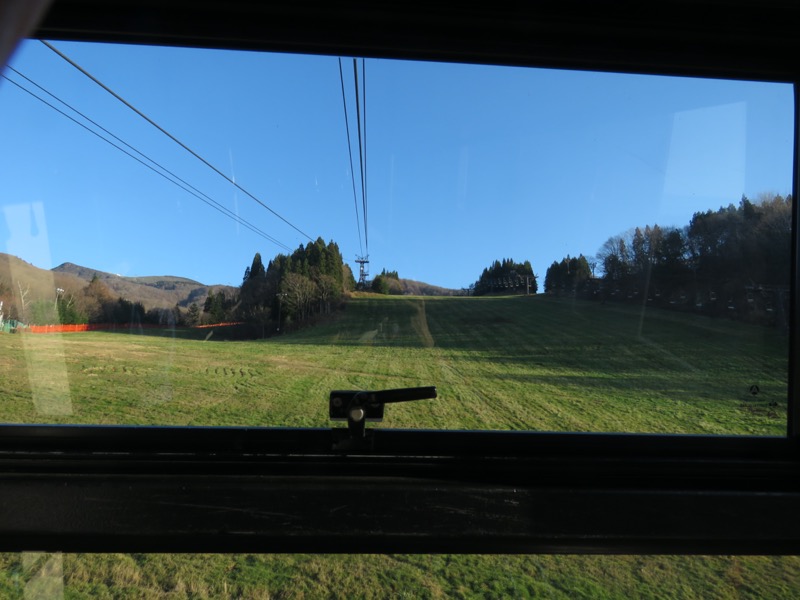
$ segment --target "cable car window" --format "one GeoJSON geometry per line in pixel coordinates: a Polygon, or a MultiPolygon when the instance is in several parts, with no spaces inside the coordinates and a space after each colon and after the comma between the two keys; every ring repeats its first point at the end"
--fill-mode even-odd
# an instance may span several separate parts
{"type": "Polygon", "coordinates": [[[351,412],[337,413],[333,403],[360,397],[359,392],[436,388],[427,398],[361,410],[358,417],[391,428],[763,435],[786,435],[788,397],[794,102],[791,84],[390,60],[28,40],[22,44],[0,79],[0,331],[0,423],[47,424],[328,427],[333,416],[355,427],[351,412]]]}
{"type": "Polygon", "coordinates": [[[701,592],[784,597],[797,587],[796,557],[452,556],[440,552],[492,552],[795,553],[800,536],[794,524],[797,414],[789,405],[790,439],[411,431],[396,428],[786,434],[787,396],[797,391],[789,338],[796,344],[796,238],[792,241],[792,87],[786,83],[707,80],[336,57],[361,45],[383,55],[718,76],[794,80],[793,16],[768,7],[727,7],[719,20],[698,28],[671,2],[657,23],[582,7],[550,20],[538,9],[510,22],[504,8],[438,12],[435,5],[354,16],[298,7],[186,6],[180,1],[147,6],[58,2],[43,38],[153,41],[324,51],[329,58],[28,41],[0,78],[0,254],[0,422],[3,438],[2,549],[38,551],[0,555],[0,586],[9,596],[145,594],[174,597],[404,596],[647,595],[701,592]],[[380,456],[326,456],[330,446],[308,444],[334,419],[345,449],[382,419],[380,456]],[[26,427],[25,423],[212,425],[208,428],[26,427]],[[437,555],[230,555],[221,552],[433,552],[437,555]],[[299,426],[305,429],[243,428],[221,445],[227,425],[299,426]],[[70,554],[84,552],[214,552],[210,555],[70,554]],[[241,430],[277,442],[252,450],[241,430]],[[457,37],[484,19],[486,36],[457,37]],[[284,17],[294,9],[302,16],[300,28],[284,17]]]}

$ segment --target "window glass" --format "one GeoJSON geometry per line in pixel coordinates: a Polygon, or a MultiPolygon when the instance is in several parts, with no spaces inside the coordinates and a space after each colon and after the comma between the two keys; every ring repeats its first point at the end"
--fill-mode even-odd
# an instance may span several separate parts
{"type": "Polygon", "coordinates": [[[406,428],[782,435],[786,432],[793,139],[793,88],[790,84],[401,61],[28,40],[22,44],[0,79],[0,422],[327,427],[330,390],[374,390],[436,386],[438,398],[387,405],[382,426],[406,428]]]}

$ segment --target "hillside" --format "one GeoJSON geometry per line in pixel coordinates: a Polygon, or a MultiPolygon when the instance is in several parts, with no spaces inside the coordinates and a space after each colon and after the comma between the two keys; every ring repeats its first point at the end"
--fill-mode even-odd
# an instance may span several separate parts
{"type": "Polygon", "coordinates": [[[60,288],[72,292],[82,289],[86,284],[81,278],[72,273],[66,272],[54,272],[39,268],[17,257],[0,252],[0,299],[7,296],[18,297],[21,291],[25,295],[27,300],[42,299],[51,299],[55,297],[55,289],[60,288]]]}
{"type": "Polygon", "coordinates": [[[229,286],[209,286],[190,279],[173,276],[160,276],[126,277],[93,269],[67,262],[52,269],[54,273],[66,274],[77,277],[88,284],[95,275],[115,294],[134,302],[141,302],[147,308],[166,308],[178,305],[186,308],[192,303],[203,304],[210,291],[221,289],[234,290],[229,286]]]}
{"type": "MultiPolygon", "coordinates": [[[[400,427],[673,433],[785,435],[786,419],[788,337],[776,329],[653,308],[643,314],[641,308],[538,296],[422,298],[371,294],[353,298],[340,318],[273,340],[275,352],[288,354],[291,349],[302,357],[303,371],[292,371],[292,379],[276,389],[300,388],[298,377],[308,377],[305,386],[332,389],[357,382],[364,390],[436,384],[442,400],[429,406],[393,406],[384,423],[400,427]],[[754,383],[761,388],[756,397],[749,390],[754,383]],[[340,348],[347,348],[352,362],[345,358],[340,348]],[[304,352],[313,347],[313,361],[304,352]]],[[[320,416],[312,425],[323,426],[325,416],[316,406],[302,414],[320,416]]],[[[296,412],[299,397],[286,406],[296,412]]],[[[258,355],[263,360],[266,347],[258,355]]]]}
{"type": "MultiPolygon", "coordinates": [[[[65,338],[62,347],[68,359],[73,410],[65,422],[114,424],[321,427],[329,423],[326,394],[334,389],[383,389],[435,385],[440,396],[434,403],[401,403],[388,411],[383,426],[404,428],[630,432],[720,435],[786,435],[788,336],[774,329],[657,309],[644,314],[635,307],[571,301],[546,297],[418,297],[369,294],[352,298],[344,311],[311,327],[261,340],[231,344],[211,343],[227,339],[223,330],[189,330],[190,340],[166,330],[131,330],[130,334],[87,333],[65,338]],[[132,398],[149,398],[154,393],[152,373],[165,372],[161,385],[171,400],[157,411],[147,401],[130,403],[132,398]],[[754,384],[761,389],[756,397],[750,390],[754,384]],[[100,397],[95,390],[99,383],[105,391],[100,397]]],[[[42,422],[34,404],[24,354],[16,351],[17,336],[0,336],[0,372],[6,373],[5,388],[16,401],[0,405],[0,420],[7,422],[42,422]]],[[[49,353],[48,336],[31,336],[27,348],[49,353]]]]}
{"type": "Polygon", "coordinates": [[[124,277],[67,262],[51,270],[41,269],[15,256],[0,253],[0,294],[13,292],[18,297],[20,284],[23,290],[28,290],[28,300],[51,299],[55,297],[55,288],[61,288],[73,294],[83,289],[95,275],[103,281],[113,294],[124,298],[132,302],[140,302],[147,308],[168,308],[177,305],[187,307],[194,302],[201,306],[210,292],[220,289],[233,290],[231,286],[207,285],[184,277],[165,276],[124,277]]]}
{"type": "Polygon", "coordinates": [[[399,278],[404,294],[410,295],[433,296],[450,296],[459,294],[459,290],[455,290],[441,287],[426,283],[410,279],[399,278]]]}
{"type": "MultiPolygon", "coordinates": [[[[388,405],[382,427],[437,429],[472,429],[786,435],[788,337],[773,329],[657,309],[643,313],[640,307],[541,296],[426,298],[356,294],[343,312],[312,327],[263,340],[224,344],[221,330],[193,330],[196,339],[185,339],[171,331],[133,328],[127,333],[93,332],[61,336],[0,336],[0,372],[4,374],[0,420],[9,423],[40,423],[31,368],[45,368],[56,346],[70,387],[72,415],[43,415],[53,423],[220,426],[330,427],[327,397],[331,389],[377,389],[437,385],[437,400],[388,405]],[[761,385],[758,397],[748,390],[753,381],[761,385]]],[[[400,581],[408,597],[570,597],[562,590],[585,590],[581,598],[779,598],[798,597],[800,562],[796,557],[545,556],[439,555],[425,556],[375,555],[355,574],[338,555],[133,555],[63,554],[63,571],[71,597],[164,597],[164,589],[198,589],[196,597],[327,597],[334,588],[362,598],[385,598],[386,581],[400,581]]],[[[19,555],[0,554],[0,590],[18,590],[21,569],[19,555]]]]}

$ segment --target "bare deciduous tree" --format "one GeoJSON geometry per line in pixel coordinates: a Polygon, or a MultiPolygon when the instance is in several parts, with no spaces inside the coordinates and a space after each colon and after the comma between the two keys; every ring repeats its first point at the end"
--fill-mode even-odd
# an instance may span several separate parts
{"type": "Polygon", "coordinates": [[[20,309],[21,313],[20,317],[22,322],[26,322],[26,310],[29,303],[27,299],[30,289],[30,285],[26,286],[24,290],[23,289],[21,282],[17,281],[18,285],[20,298],[20,309]]]}

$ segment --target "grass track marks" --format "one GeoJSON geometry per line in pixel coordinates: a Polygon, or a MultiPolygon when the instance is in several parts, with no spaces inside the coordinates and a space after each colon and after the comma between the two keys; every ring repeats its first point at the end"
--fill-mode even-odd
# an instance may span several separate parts
{"type": "Polygon", "coordinates": [[[0,373],[6,401],[0,405],[0,419],[7,422],[102,423],[107,424],[328,426],[327,397],[331,389],[375,389],[437,385],[438,400],[389,407],[383,427],[505,429],[778,435],[785,434],[788,357],[787,340],[777,331],[724,320],[630,307],[536,297],[449,298],[377,297],[353,298],[340,316],[303,331],[254,342],[208,342],[164,336],[91,332],[54,337],[41,335],[21,336],[0,336],[0,373]],[[65,364],[73,402],[73,416],[49,417],[35,414],[25,352],[65,364]],[[761,390],[756,399],[748,391],[755,383],[761,390]],[[365,332],[377,331],[366,344],[361,338],[365,332]]]}

